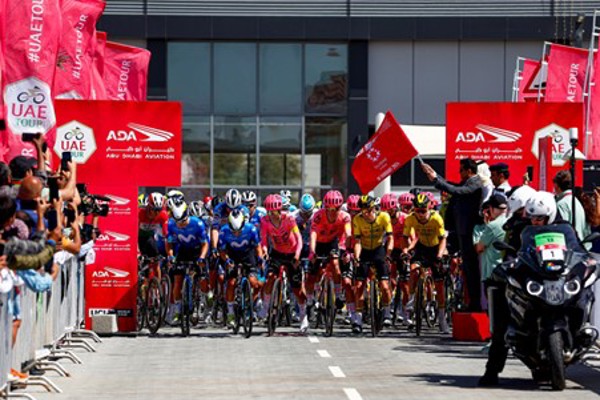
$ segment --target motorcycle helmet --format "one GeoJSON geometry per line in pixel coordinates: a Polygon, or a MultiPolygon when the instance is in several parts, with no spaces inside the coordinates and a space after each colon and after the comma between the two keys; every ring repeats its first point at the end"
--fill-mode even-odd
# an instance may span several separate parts
{"type": "Polygon", "coordinates": [[[525,206],[527,202],[536,192],[536,190],[527,185],[523,185],[513,189],[509,194],[507,201],[507,210],[508,214],[512,214],[525,206]]]}
{"type": "Polygon", "coordinates": [[[525,211],[527,218],[535,218],[548,217],[547,224],[551,224],[555,221],[557,213],[557,205],[553,194],[545,191],[539,191],[531,195],[531,196],[525,205],[525,211]]]}

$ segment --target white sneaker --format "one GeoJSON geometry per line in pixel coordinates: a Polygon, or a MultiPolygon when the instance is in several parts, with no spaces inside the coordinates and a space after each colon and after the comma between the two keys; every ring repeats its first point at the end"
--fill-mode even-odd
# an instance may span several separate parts
{"type": "Polygon", "coordinates": [[[401,314],[402,314],[402,322],[404,326],[410,326],[414,325],[413,321],[410,319],[408,313],[403,310],[401,314]]]}
{"type": "Polygon", "coordinates": [[[449,327],[447,322],[446,319],[446,315],[445,310],[442,309],[438,311],[438,317],[439,329],[441,333],[446,334],[450,333],[449,327]]]}
{"type": "Polygon", "coordinates": [[[306,315],[303,316],[300,326],[300,331],[301,333],[305,333],[308,331],[309,325],[308,316],[306,315]]]}

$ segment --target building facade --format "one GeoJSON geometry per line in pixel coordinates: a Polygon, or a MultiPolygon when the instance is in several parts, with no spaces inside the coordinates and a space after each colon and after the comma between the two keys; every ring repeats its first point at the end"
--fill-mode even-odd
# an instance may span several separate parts
{"type": "MultiPolygon", "coordinates": [[[[377,113],[392,110],[401,125],[445,125],[445,103],[451,101],[510,101],[516,57],[540,58],[544,41],[569,42],[579,26],[574,18],[581,12],[587,16],[582,26],[590,32],[591,18],[600,1],[520,0],[365,1],[345,0],[291,2],[287,1],[109,0],[99,27],[111,33],[112,39],[143,46],[152,51],[149,85],[149,98],[182,101],[184,111],[183,186],[195,196],[219,192],[231,187],[250,188],[261,194],[285,188],[295,193],[311,192],[317,195],[333,187],[348,193],[359,191],[349,171],[354,155],[368,139],[377,113]]],[[[394,189],[430,184],[411,163],[392,176],[394,189]]],[[[438,171],[444,173],[444,155],[438,151],[425,155],[438,171]]]]}

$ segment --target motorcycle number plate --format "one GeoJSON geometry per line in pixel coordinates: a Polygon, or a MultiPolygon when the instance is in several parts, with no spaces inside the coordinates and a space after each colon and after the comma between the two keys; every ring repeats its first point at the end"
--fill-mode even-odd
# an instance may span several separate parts
{"type": "Polygon", "coordinates": [[[544,282],[544,289],[546,301],[550,304],[554,305],[561,304],[564,298],[564,294],[563,285],[561,281],[554,282],[544,282]]]}
{"type": "Polygon", "coordinates": [[[559,249],[558,248],[554,249],[545,249],[541,250],[541,253],[542,261],[563,261],[564,259],[564,253],[563,249],[559,249]]]}

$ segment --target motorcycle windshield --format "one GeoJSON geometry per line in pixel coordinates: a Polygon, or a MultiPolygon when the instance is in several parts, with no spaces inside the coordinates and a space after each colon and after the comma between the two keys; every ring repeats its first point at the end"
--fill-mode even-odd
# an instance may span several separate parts
{"type": "Polygon", "coordinates": [[[571,226],[567,224],[556,224],[558,225],[536,226],[529,226],[524,229],[521,235],[522,246],[519,252],[519,258],[528,265],[533,268],[540,268],[540,264],[551,265],[561,264],[568,268],[577,264],[590,257],[588,253],[582,246],[577,237],[575,232],[571,226]]]}

